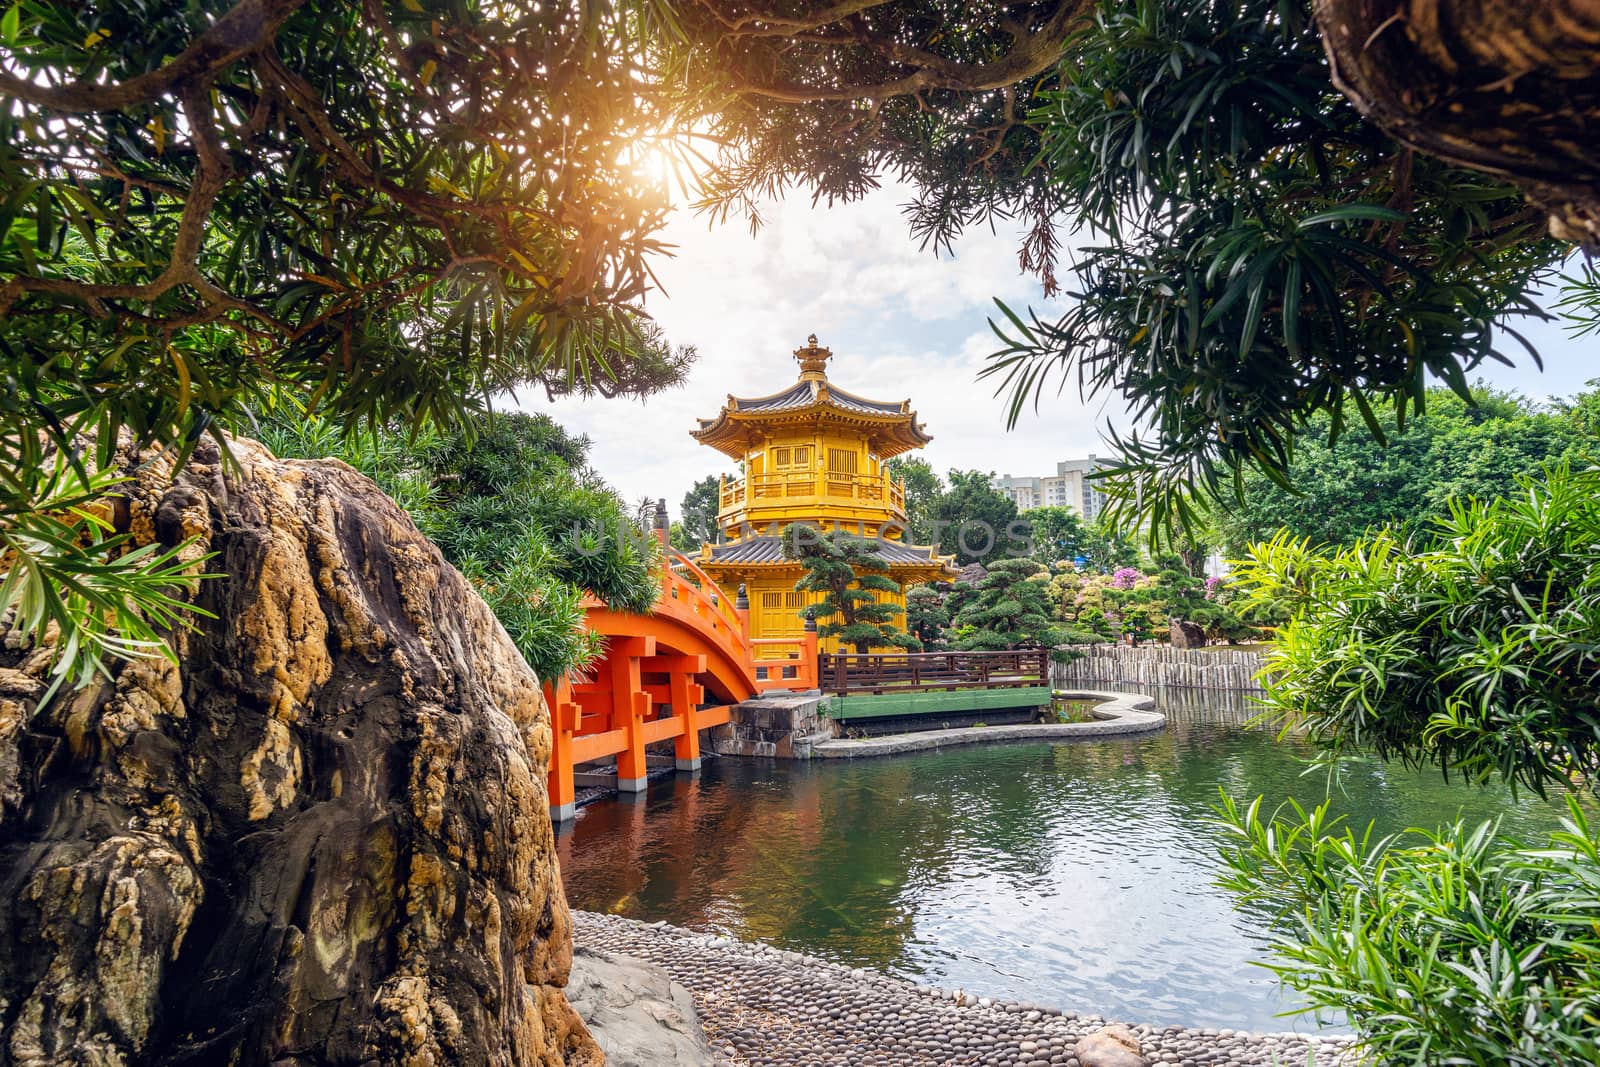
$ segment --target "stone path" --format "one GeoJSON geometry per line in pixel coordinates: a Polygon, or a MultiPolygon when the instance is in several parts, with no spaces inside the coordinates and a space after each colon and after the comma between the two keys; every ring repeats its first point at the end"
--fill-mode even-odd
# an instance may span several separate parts
{"type": "MultiPolygon", "coordinates": [[[[735,1067],[786,1065],[801,1067],[939,1067],[946,1065],[1007,1065],[1011,1067],[1079,1067],[1073,1052],[1079,1038],[1106,1025],[1101,1018],[920,986],[862,969],[851,969],[792,952],[705,935],[664,924],[649,924],[595,913],[575,912],[575,943],[640,958],[659,964],[692,994],[719,1063],[735,1067]]],[[[1332,1067],[1347,1060],[1348,1038],[1293,1034],[1263,1034],[1134,1025],[1150,1063],[1198,1067],[1332,1067]]]]}

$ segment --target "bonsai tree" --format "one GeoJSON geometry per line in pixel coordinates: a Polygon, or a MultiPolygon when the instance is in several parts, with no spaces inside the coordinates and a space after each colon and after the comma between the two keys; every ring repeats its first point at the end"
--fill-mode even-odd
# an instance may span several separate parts
{"type": "Polygon", "coordinates": [[[945,632],[951,621],[951,616],[942,594],[933,585],[918,585],[907,591],[906,629],[919,640],[925,649],[938,650],[944,647],[945,632]]]}
{"type": "Polygon", "coordinates": [[[1132,605],[1123,612],[1121,620],[1122,634],[1129,638],[1132,645],[1137,646],[1143,641],[1149,641],[1154,635],[1149,610],[1143,605],[1132,605]]]}
{"type": "Polygon", "coordinates": [[[918,639],[894,625],[894,619],[904,613],[901,608],[878,599],[877,593],[900,593],[901,585],[886,575],[887,565],[878,553],[874,541],[838,530],[825,534],[806,524],[794,524],[783,530],[784,555],[805,567],[805,575],[794,585],[797,591],[822,594],[823,599],[815,607],[819,638],[837,638],[863,656],[874,648],[888,646],[914,651],[922,648],[918,639]]]}
{"type": "Polygon", "coordinates": [[[1002,559],[989,564],[989,572],[962,606],[953,623],[958,635],[954,645],[962,651],[977,651],[1031,648],[1054,648],[1064,642],[1066,635],[1055,625],[1047,581],[1048,571],[1034,561],[1025,559],[1002,559]]]}

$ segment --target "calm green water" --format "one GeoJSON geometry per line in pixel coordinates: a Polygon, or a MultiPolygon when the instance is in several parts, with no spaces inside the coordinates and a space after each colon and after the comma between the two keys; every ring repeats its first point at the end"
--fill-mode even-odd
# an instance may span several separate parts
{"type": "MultiPolygon", "coordinates": [[[[1172,720],[1165,733],[1140,740],[991,746],[865,761],[713,761],[699,779],[658,782],[643,800],[605,801],[585,808],[558,842],[567,891],[573,906],[759,940],[924,982],[1136,1021],[1274,1030],[1317,1025],[1274,1017],[1293,1005],[1271,975],[1252,963],[1264,958],[1265,931],[1261,918],[1237,912],[1214,886],[1221,833],[1210,824],[1219,786],[1236,794],[1320,800],[1327,779],[1301,776],[1308,748],[1243,724],[1247,711],[1172,693],[1162,703],[1172,720]]],[[[1536,799],[1446,784],[1435,774],[1372,763],[1348,775],[1335,806],[1352,818],[1391,829],[1502,815],[1509,830],[1532,836],[1555,824],[1558,809],[1536,799]]]]}

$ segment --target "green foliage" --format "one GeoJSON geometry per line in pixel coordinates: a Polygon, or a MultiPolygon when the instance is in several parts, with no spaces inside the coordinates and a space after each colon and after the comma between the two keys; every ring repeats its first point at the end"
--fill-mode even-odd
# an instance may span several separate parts
{"type": "Polygon", "coordinates": [[[1592,263],[1584,263],[1578,277],[1563,276],[1564,287],[1561,298],[1556,302],[1556,309],[1566,321],[1569,333],[1578,338],[1600,332],[1600,274],[1592,263]]]}
{"type": "Polygon", "coordinates": [[[683,497],[680,510],[683,543],[673,542],[681,551],[697,553],[704,544],[713,543],[718,539],[717,515],[720,509],[720,476],[710,475],[695,483],[683,497]]]}
{"type": "Polygon", "coordinates": [[[837,638],[862,655],[877,647],[895,647],[916,651],[921,647],[916,638],[894,625],[894,620],[904,613],[898,606],[879,600],[877,593],[899,593],[902,586],[887,575],[887,565],[877,551],[875,541],[837,530],[825,534],[805,524],[793,524],[782,531],[784,555],[801,563],[806,573],[796,584],[796,590],[823,596],[814,609],[820,638],[837,638]]]}
{"type": "Polygon", "coordinates": [[[1078,4],[954,6],[938,3],[816,5],[766,9],[761,17],[733,18],[717,3],[693,1],[674,7],[686,37],[661,43],[673,52],[683,83],[706,87],[708,135],[722,148],[700,206],[719,219],[737,211],[759,224],[764,198],[777,198],[793,186],[808,187],[819,202],[852,201],[879,187],[885,174],[912,178],[916,191],[906,211],[913,236],[927,247],[945,250],[966,226],[1012,225],[1020,217],[1030,226],[1024,269],[1048,272],[1056,254],[1053,195],[1048,180],[1030,165],[1038,149],[1038,135],[1021,119],[1033,87],[1052,78],[1062,42],[1078,19],[1078,4]]]}
{"type": "Polygon", "coordinates": [[[1153,638],[1155,634],[1150,611],[1144,604],[1134,604],[1123,608],[1120,614],[1120,632],[1134,647],[1153,638]]]}
{"type": "Polygon", "coordinates": [[[176,662],[175,653],[163,639],[166,632],[188,624],[190,614],[210,614],[181,600],[178,593],[192,593],[204,575],[198,565],[205,557],[191,550],[192,538],[167,549],[155,543],[133,548],[111,518],[119,477],[86,470],[76,456],[45,452],[37,438],[20,438],[0,444],[9,461],[0,470],[0,557],[6,568],[0,579],[0,619],[10,631],[37,645],[54,626],[61,636],[52,648],[51,693],[64,682],[79,686],[106,669],[103,661],[155,654],[176,662]]]}
{"type": "Polygon", "coordinates": [[[495,9],[424,0],[366,11],[358,5],[275,5],[272,14],[224,18],[232,3],[123,5],[88,11],[23,0],[0,82],[8,98],[0,186],[9,191],[0,215],[0,305],[14,386],[61,414],[95,408],[103,442],[127,425],[138,440],[182,446],[214,424],[229,425],[267,383],[293,383],[338,424],[354,419],[458,422],[492,391],[535,382],[557,392],[644,392],[681,379],[685,365],[638,312],[666,205],[628,169],[628,151],[640,135],[670,121],[675,104],[638,80],[637,47],[650,27],[636,7],[543,5],[506,22],[495,9]]]}
{"type": "MultiPolygon", "coordinates": [[[[1242,503],[1218,511],[1217,524],[1234,554],[1243,553],[1251,542],[1269,539],[1281,528],[1314,544],[1349,545],[1369,529],[1390,525],[1410,534],[1423,534],[1435,519],[1448,515],[1452,502],[1470,497],[1489,499],[1514,491],[1517,476],[1537,473],[1545,464],[1593,447],[1596,437],[1587,417],[1600,394],[1590,392],[1553,411],[1540,410],[1524,398],[1475,386],[1470,404],[1445,389],[1426,392],[1426,412],[1406,420],[1404,429],[1389,433],[1386,445],[1365,434],[1345,434],[1330,443],[1333,416],[1321,412],[1309,421],[1306,434],[1296,445],[1286,488],[1257,471],[1245,474],[1242,503]]],[[[1393,411],[1380,404],[1378,413],[1386,422],[1393,411]]]]}
{"type": "Polygon", "coordinates": [[[1595,447],[1594,443],[1600,439],[1600,379],[1591,379],[1586,384],[1591,388],[1569,400],[1554,401],[1553,409],[1569,422],[1573,433],[1591,449],[1595,447]]]}
{"type": "Polygon", "coordinates": [[[1529,848],[1499,837],[1494,823],[1373,839],[1371,828],[1359,834],[1329,818],[1327,804],[1308,812],[1297,805],[1263,817],[1260,800],[1242,809],[1224,795],[1221,824],[1235,837],[1223,883],[1250,906],[1270,909],[1281,921],[1271,969],[1315,1009],[1343,1012],[1360,1031],[1363,1050],[1374,1062],[1491,1067],[1576,1067],[1594,1064],[1600,1026],[1600,832],[1575,798],[1568,797],[1568,816],[1542,847],[1529,848]]]}
{"type": "Polygon", "coordinates": [[[1234,642],[1256,635],[1259,627],[1273,625],[1288,617],[1281,609],[1276,614],[1243,596],[1232,581],[1220,578],[1201,578],[1192,574],[1175,553],[1156,560],[1159,570],[1147,574],[1133,567],[1121,567],[1111,575],[1080,570],[1070,564],[1055,564],[1045,588],[1054,617],[1064,628],[1064,641],[1074,644],[1094,643],[1131,635],[1137,642],[1165,636],[1173,619],[1183,619],[1203,627],[1209,639],[1234,642]]]}
{"type": "Polygon", "coordinates": [[[1073,509],[1061,506],[1049,506],[1032,509],[1027,514],[1027,520],[1031,528],[1032,540],[1031,559],[1046,565],[1058,561],[1074,561],[1080,558],[1088,560],[1089,528],[1073,509]]]}
{"type": "Polygon", "coordinates": [[[945,603],[945,598],[935,587],[928,585],[917,585],[908,590],[906,596],[906,631],[916,638],[924,650],[935,651],[944,649],[946,631],[951,622],[951,615],[945,603]]]}
{"type": "Polygon", "coordinates": [[[483,595],[531,667],[547,681],[589,665],[601,652],[598,640],[583,627],[582,597],[591,593],[621,611],[648,612],[658,593],[658,549],[614,491],[607,488],[587,465],[588,439],[571,436],[545,415],[501,414],[464,432],[410,436],[399,430],[359,431],[347,436],[320,419],[295,417],[285,411],[262,425],[262,440],[284,456],[337,456],[367,474],[401,505],[483,595]]]}
{"type": "Polygon", "coordinates": [[[949,472],[949,489],[932,504],[930,525],[942,551],[954,555],[959,564],[982,562],[986,565],[996,557],[1018,556],[1026,551],[1030,527],[1025,520],[1019,518],[1015,502],[994,488],[992,473],[956,469],[949,472]]]}
{"type": "Polygon", "coordinates": [[[1040,93],[1031,118],[1043,141],[1037,167],[1053,181],[1068,214],[1101,239],[1079,257],[1069,308],[1056,320],[1027,319],[1005,308],[995,327],[1005,345],[986,369],[1011,396],[1011,422],[1052,383],[1075,373],[1090,393],[1119,392],[1151,435],[1119,441],[1127,464],[1105,485],[1114,514],[1148,513],[1158,532],[1170,519],[1193,519],[1191,492],[1220,493],[1227,477],[1252,466],[1281,481],[1289,469],[1292,442],[1312,415],[1328,412],[1339,431],[1351,412],[1381,438],[1377,403],[1389,400],[1398,420],[1421,406],[1430,373],[1465,395],[1468,371],[1495,358],[1495,326],[1532,309],[1525,295],[1565,254],[1511,184],[1414,154],[1368,123],[1333,86],[1308,4],[1281,0],[1104,0],[1093,23],[1068,43],[1057,87],[1040,93]]]}
{"type": "Polygon", "coordinates": [[[667,29],[657,4],[543,4],[516,10],[422,0],[391,4],[233,4],[232,0],[91,6],[21,0],[6,6],[0,38],[0,322],[0,432],[18,476],[0,484],[0,533],[10,546],[1,577],[13,597],[25,590],[24,630],[48,615],[60,629],[67,675],[81,682],[98,657],[147,650],[187,607],[158,591],[178,576],[171,557],[153,549],[134,553],[81,517],[50,512],[62,494],[80,500],[107,489],[114,448],[158,446],[181,464],[202,434],[248,429],[247,411],[267,404],[275,387],[308,397],[330,425],[471,427],[491,394],[530,384],[554,393],[643,395],[682,380],[694,353],[671,347],[640,310],[667,205],[629,162],[644,138],[667,137],[682,119],[683,88],[644,78],[645,45],[667,29]],[[47,455],[73,455],[79,465],[61,479],[47,455]]]}
{"type": "Polygon", "coordinates": [[[907,525],[905,540],[912,544],[923,545],[935,544],[937,540],[934,522],[936,505],[945,492],[944,482],[926,459],[915,456],[903,456],[889,460],[886,466],[887,474],[903,483],[907,525]]]}
{"type": "Polygon", "coordinates": [[[1028,559],[1000,559],[987,564],[988,574],[959,599],[951,626],[952,646],[961,651],[981,651],[1038,648],[1053,649],[1064,642],[1064,635],[1054,623],[1047,587],[1048,573],[1044,567],[1028,559]]]}
{"type": "Polygon", "coordinates": [[[1078,615],[1074,625],[1069,625],[1064,631],[1065,644],[1093,644],[1114,640],[1117,633],[1103,609],[1098,607],[1089,607],[1082,610],[1078,615]]]}
{"type": "MultiPolygon", "coordinates": [[[[1072,644],[1089,644],[1116,640],[1121,634],[1121,618],[1124,602],[1113,587],[1114,575],[1081,570],[1069,563],[1054,564],[1046,589],[1054,619],[1063,626],[1063,641],[1072,644]]],[[[1126,573],[1130,568],[1122,568],[1121,572],[1126,573]]]]}
{"type": "Polygon", "coordinates": [[[1272,715],[1285,726],[1302,727],[1334,753],[1364,750],[1411,763],[1428,762],[1477,782],[1496,775],[1539,790],[1600,771],[1600,582],[1600,470],[1571,471],[1560,466],[1543,478],[1520,478],[1516,494],[1496,500],[1458,502],[1434,528],[1424,548],[1384,530],[1344,548],[1317,550],[1284,534],[1255,549],[1238,576],[1268,603],[1293,605],[1293,615],[1270,654],[1266,701],[1272,715]]]}
{"type": "Polygon", "coordinates": [[[1108,573],[1119,567],[1135,565],[1138,561],[1138,550],[1131,541],[1103,523],[1085,523],[1073,509],[1060,506],[1046,506],[1027,511],[1025,521],[1030,525],[1033,548],[1030,557],[1046,566],[1066,560],[1083,569],[1108,573]]]}

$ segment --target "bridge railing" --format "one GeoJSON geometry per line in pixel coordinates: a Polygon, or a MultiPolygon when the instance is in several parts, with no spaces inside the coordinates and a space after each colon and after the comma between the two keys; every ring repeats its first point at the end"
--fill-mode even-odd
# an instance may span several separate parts
{"type": "Polygon", "coordinates": [[[816,630],[808,630],[798,638],[777,637],[752,639],[757,689],[763,691],[780,688],[803,691],[818,688],[818,646],[816,630]]]}
{"type": "Polygon", "coordinates": [[[977,652],[829,654],[818,657],[819,689],[836,695],[1029,687],[1050,685],[1050,650],[1010,650],[977,652]]]}
{"type": "Polygon", "coordinates": [[[670,547],[665,547],[667,566],[663,579],[663,597],[699,603],[709,613],[715,613],[737,633],[744,636],[743,622],[730,599],[717,583],[686,555],[670,547]]]}

